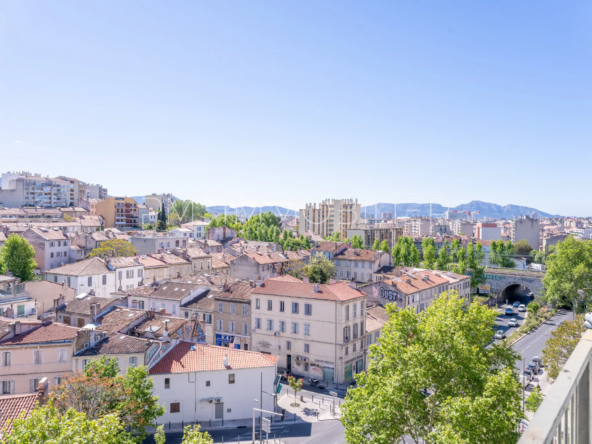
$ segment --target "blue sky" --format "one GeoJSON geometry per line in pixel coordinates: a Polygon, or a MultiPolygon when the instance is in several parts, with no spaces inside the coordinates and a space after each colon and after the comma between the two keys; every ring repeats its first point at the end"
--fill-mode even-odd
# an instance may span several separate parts
{"type": "Polygon", "coordinates": [[[130,196],[163,191],[211,205],[281,205],[293,208],[328,197],[355,197],[365,203],[435,201],[453,206],[473,200],[532,206],[550,213],[592,215],[592,199],[588,198],[592,139],[592,2],[580,0],[384,1],[275,0],[271,1],[53,1],[0,0],[0,171],[23,170],[52,175],[69,175],[107,186],[111,194],[130,196]]]}

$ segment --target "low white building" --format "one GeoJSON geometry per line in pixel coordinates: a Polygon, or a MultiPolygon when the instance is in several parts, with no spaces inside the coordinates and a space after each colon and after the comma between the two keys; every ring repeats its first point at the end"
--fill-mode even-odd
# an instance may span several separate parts
{"type": "Polygon", "coordinates": [[[116,281],[116,288],[120,291],[132,289],[138,287],[144,278],[144,266],[140,261],[138,257],[119,257],[109,259],[107,265],[109,269],[115,271],[116,281]]]}
{"type": "MultiPolygon", "coordinates": [[[[211,420],[213,424],[219,424],[224,420],[241,420],[253,418],[253,407],[259,408],[260,404],[253,401],[261,398],[261,390],[268,393],[274,393],[274,381],[277,373],[276,368],[277,356],[204,344],[196,344],[181,341],[150,368],[150,375],[154,381],[154,394],[158,395],[160,404],[164,404],[165,413],[157,422],[186,423],[211,420]]],[[[263,399],[263,410],[274,410],[274,397],[264,394],[263,399]]]]}
{"type": "Polygon", "coordinates": [[[209,224],[208,222],[200,221],[196,221],[187,223],[180,225],[184,228],[192,229],[192,239],[202,239],[205,237],[206,229],[209,224]]]}
{"type": "Polygon", "coordinates": [[[59,283],[66,282],[68,286],[75,289],[77,295],[81,293],[90,293],[92,290],[96,296],[108,297],[111,293],[115,291],[115,272],[109,269],[103,260],[95,257],[56,268],[47,271],[45,275],[45,279],[52,282],[59,283]]]}

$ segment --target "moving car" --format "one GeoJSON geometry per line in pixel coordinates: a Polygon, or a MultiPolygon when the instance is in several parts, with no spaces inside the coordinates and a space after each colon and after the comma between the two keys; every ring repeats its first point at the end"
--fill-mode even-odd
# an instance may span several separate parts
{"type": "Polygon", "coordinates": [[[519,307],[520,303],[519,301],[515,301],[513,305],[513,307],[519,307]]]}
{"type": "Polygon", "coordinates": [[[505,313],[506,315],[510,316],[514,314],[514,312],[512,308],[506,308],[505,313]]]}
{"type": "Polygon", "coordinates": [[[524,304],[520,304],[518,309],[519,309],[520,312],[525,312],[526,310],[526,306],[524,304]]]}
{"type": "Polygon", "coordinates": [[[287,381],[289,376],[291,376],[288,371],[284,370],[281,370],[276,373],[280,376],[282,381],[287,381]]]}
{"type": "Polygon", "coordinates": [[[518,323],[516,318],[512,318],[512,320],[511,318],[508,324],[509,327],[515,327],[519,324],[518,323]]]}
{"type": "Polygon", "coordinates": [[[506,336],[504,331],[502,330],[498,330],[495,334],[495,339],[504,339],[506,336]]]}

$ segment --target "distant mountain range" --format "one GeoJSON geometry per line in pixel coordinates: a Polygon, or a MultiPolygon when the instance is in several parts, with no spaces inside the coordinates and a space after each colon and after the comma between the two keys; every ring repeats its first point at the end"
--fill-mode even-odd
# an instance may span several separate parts
{"type": "MultiPolygon", "coordinates": [[[[535,212],[538,216],[547,217],[559,217],[559,215],[554,215],[540,211],[534,208],[510,204],[505,206],[479,201],[472,201],[467,204],[462,204],[458,206],[449,208],[443,206],[439,204],[428,204],[402,203],[396,205],[396,213],[397,217],[429,216],[443,216],[447,209],[461,211],[471,211],[474,219],[492,218],[501,219],[501,218],[510,219],[523,215],[531,215],[535,212]]],[[[373,214],[379,218],[383,212],[392,212],[395,217],[395,205],[387,203],[379,203],[371,206],[362,207],[362,215],[367,214],[373,214]]]]}
{"type": "MultiPolygon", "coordinates": [[[[478,201],[472,201],[467,204],[463,204],[458,206],[449,208],[450,210],[465,211],[472,211],[474,219],[494,218],[499,219],[503,218],[510,219],[523,215],[531,215],[535,212],[538,216],[545,217],[560,217],[560,215],[555,215],[538,210],[534,208],[511,204],[503,206],[495,204],[478,201]]],[[[378,204],[362,207],[362,217],[366,214],[380,217],[383,212],[390,212],[399,217],[430,216],[443,216],[448,209],[439,204],[402,203],[395,205],[391,203],[378,203],[378,204]]],[[[226,214],[237,214],[237,209],[239,214],[243,214],[249,217],[260,212],[272,212],[279,216],[291,215],[290,216],[298,215],[298,212],[281,206],[243,207],[234,208],[221,206],[208,206],[207,210],[213,213],[224,214],[226,209],[226,214]]]]}

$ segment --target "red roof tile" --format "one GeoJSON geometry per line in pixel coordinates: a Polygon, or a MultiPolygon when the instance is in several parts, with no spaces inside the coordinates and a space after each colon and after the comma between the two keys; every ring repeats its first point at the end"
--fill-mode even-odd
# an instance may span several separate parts
{"type": "Polygon", "coordinates": [[[260,353],[204,344],[195,344],[183,341],[178,344],[150,369],[150,375],[160,374],[179,373],[184,373],[202,371],[214,371],[266,367],[275,366],[278,358],[277,356],[260,353]],[[228,357],[229,368],[224,367],[224,356],[228,357]]]}
{"type": "Polygon", "coordinates": [[[31,412],[34,408],[39,396],[36,392],[32,394],[28,394],[0,396],[0,410],[1,414],[0,423],[0,430],[3,430],[3,435],[6,436],[12,431],[12,420],[17,419],[22,412],[25,412],[24,418],[28,417],[31,412]]]}
{"type": "Polygon", "coordinates": [[[65,341],[74,339],[78,334],[79,328],[74,327],[59,323],[53,323],[46,325],[42,325],[37,328],[31,330],[13,337],[4,341],[0,342],[0,346],[6,346],[51,342],[65,341]]]}
{"type": "Polygon", "coordinates": [[[362,297],[367,293],[351,288],[347,283],[341,282],[331,284],[319,284],[319,292],[314,292],[313,289],[314,284],[310,283],[282,281],[267,279],[262,287],[257,287],[253,290],[252,294],[272,295],[294,297],[300,297],[312,299],[316,299],[340,301],[345,301],[362,297]]]}

